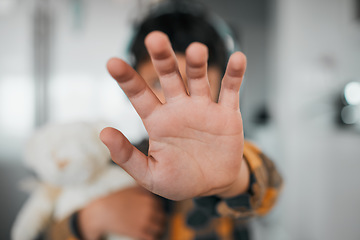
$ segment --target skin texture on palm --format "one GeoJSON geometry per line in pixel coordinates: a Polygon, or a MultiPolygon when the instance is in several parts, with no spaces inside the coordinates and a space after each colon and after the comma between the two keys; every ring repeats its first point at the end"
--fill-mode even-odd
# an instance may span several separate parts
{"type": "Polygon", "coordinates": [[[247,188],[248,182],[248,172],[242,158],[244,143],[242,121],[239,106],[239,90],[246,66],[246,57],[238,51],[231,56],[223,79],[218,104],[211,99],[210,89],[207,77],[207,48],[203,44],[195,43],[191,44],[186,51],[186,68],[187,88],[185,85],[179,71],[175,54],[166,35],[160,32],[152,32],[147,36],[145,43],[154,66],[158,74],[166,101],[162,104],[143,79],[130,66],[120,59],[112,58],[108,63],[108,71],[118,83],[128,97],[142,120],[149,135],[149,156],[145,156],[134,147],[130,143],[119,131],[111,128],[104,129],[101,134],[101,139],[110,150],[113,160],[130,174],[141,185],[150,191],[173,200],[181,200],[200,196],[215,195],[226,197],[239,194],[247,188]]]}

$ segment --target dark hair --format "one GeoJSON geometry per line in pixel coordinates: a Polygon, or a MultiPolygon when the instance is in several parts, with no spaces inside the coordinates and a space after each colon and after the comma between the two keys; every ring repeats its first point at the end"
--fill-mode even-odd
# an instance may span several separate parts
{"type": "Polygon", "coordinates": [[[189,44],[196,41],[205,44],[209,50],[209,65],[217,66],[223,71],[225,70],[229,53],[225,41],[211,22],[208,13],[204,9],[204,7],[194,6],[192,3],[184,1],[171,1],[161,5],[149,13],[149,15],[142,20],[135,29],[135,34],[129,48],[130,53],[133,59],[133,67],[137,68],[142,61],[149,59],[148,54],[144,45],[144,40],[147,34],[155,30],[161,31],[168,35],[173,47],[174,51],[184,53],[189,44]]]}

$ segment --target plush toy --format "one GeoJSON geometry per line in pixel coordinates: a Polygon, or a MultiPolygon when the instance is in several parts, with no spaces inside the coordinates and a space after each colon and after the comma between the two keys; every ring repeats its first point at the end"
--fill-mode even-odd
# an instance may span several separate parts
{"type": "MultiPolygon", "coordinates": [[[[83,207],[93,200],[125,187],[135,184],[134,180],[124,171],[119,167],[110,163],[110,155],[108,150],[99,138],[99,133],[101,129],[101,124],[79,123],[70,123],[72,124],[54,125],[50,125],[38,130],[30,140],[25,153],[25,164],[35,172],[39,179],[39,184],[32,193],[29,199],[24,205],[18,215],[13,226],[12,233],[13,240],[26,240],[35,239],[46,227],[51,220],[60,220],[83,207]]],[[[127,239],[122,236],[117,239],[127,239]]],[[[114,239],[114,235],[110,238],[114,239]]]]}

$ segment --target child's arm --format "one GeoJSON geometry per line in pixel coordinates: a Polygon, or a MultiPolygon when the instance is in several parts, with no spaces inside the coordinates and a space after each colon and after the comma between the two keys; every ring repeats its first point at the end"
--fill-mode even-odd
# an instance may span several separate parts
{"type": "Polygon", "coordinates": [[[149,135],[149,155],[146,156],[140,152],[117,130],[110,128],[105,128],[101,134],[102,140],[110,150],[113,160],[123,168],[140,184],[150,191],[170,199],[179,200],[201,196],[216,195],[224,197],[234,196],[248,190],[249,172],[243,160],[243,150],[244,144],[242,120],[239,108],[239,91],[246,67],[246,57],[238,51],[231,56],[223,79],[218,103],[212,102],[207,75],[207,48],[201,43],[192,43],[186,52],[187,70],[187,90],[179,73],[175,56],[168,39],[163,33],[154,32],[149,34],[145,42],[155,68],[159,76],[166,100],[165,104],[161,103],[142,79],[130,66],[120,59],[111,59],[108,63],[108,69],[110,73],[117,81],[142,119],[149,135]]]}
{"type": "Polygon", "coordinates": [[[166,219],[161,200],[139,186],[126,188],[103,197],[92,202],[79,211],[59,221],[54,221],[50,223],[46,230],[38,239],[48,240],[81,239],[85,239],[89,240],[96,239],[106,236],[110,233],[117,235],[117,239],[157,239],[164,231],[166,219]]]}

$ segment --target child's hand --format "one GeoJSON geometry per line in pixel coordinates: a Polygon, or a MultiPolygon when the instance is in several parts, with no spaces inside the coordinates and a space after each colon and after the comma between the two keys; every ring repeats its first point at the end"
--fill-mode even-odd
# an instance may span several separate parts
{"type": "Polygon", "coordinates": [[[207,49],[203,44],[194,43],[189,46],[186,52],[187,90],[179,73],[176,58],[166,34],[154,32],[147,36],[145,43],[155,68],[158,73],[166,101],[163,105],[143,80],[130,66],[120,59],[111,59],[108,63],[108,70],[126,94],[141,118],[149,135],[149,156],[145,156],[134,147],[130,143],[119,131],[111,128],[105,128],[101,134],[102,140],[110,150],[113,160],[130,174],[140,184],[150,191],[170,199],[179,200],[200,196],[213,195],[228,196],[245,190],[248,183],[248,172],[244,170],[246,166],[242,160],[244,140],[242,120],[239,108],[239,90],[246,66],[246,57],[239,52],[233,54],[229,61],[226,73],[223,79],[218,103],[212,102],[207,75],[207,49]]]}
{"type": "Polygon", "coordinates": [[[80,230],[84,239],[98,239],[108,233],[118,234],[122,236],[126,236],[138,239],[154,240],[159,238],[164,231],[166,220],[165,214],[160,199],[147,191],[137,186],[135,187],[131,187],[111,194],[102,198],[98,199],[91,203],[79,212],[79,224],[80,230]]]}

